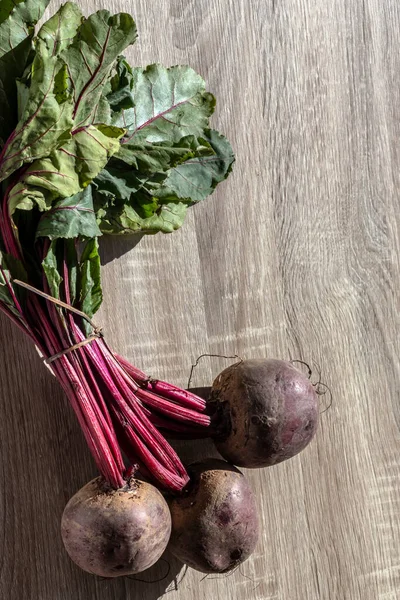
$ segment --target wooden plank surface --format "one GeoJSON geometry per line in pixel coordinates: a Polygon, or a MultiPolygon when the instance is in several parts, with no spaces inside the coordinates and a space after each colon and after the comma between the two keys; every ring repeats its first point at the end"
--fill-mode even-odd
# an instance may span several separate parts
{"type": "MultiPolygon", "coordinates": [[[[397,0],[281,0],[114,0],[106,8],[133,12],[141,37],[128,57],[135,63],[190,64],[201,72],[219,100],[213,124],[229,136],[238,155],[234,175],[206,202],[192,210],[184,228],[173,235],[144,238],[133,250],[126,240],[103,240],[105,304],[99,317],[113,346],[147,371],[185,386],[192,361],[203,352],[258,357],[298,358],[316,363],[334,394],[331,408],[322,415],[318,437],[302,455],[270,470],[248,472],[262,512],[263,536],[253,557],[230,577],[204,578],[166,555],[172,570],[162,582],[148,584],[130,580],[103,581],[80,572],[67,558],[60,538],[59,523],[63,507],[71,495],[95,474],[94,466],[66,400],[32,348],[3,317],[0,326],[0,597],[12,600],[157,600],[167,591],[169,600],[337,600],[397,600],[400,596],[400,536],[399,269],[400,9],[397,0]]],[[[228,361],[206,358],[195,371],[194,385],[207,385],[228,361]]],[[[183,451],[186,457],[211,454],[211,445],[195,443],[183,451]]],[[[144,576],[152,580],[163,576],[168,563],[162,563],[144,576]]],[[[86,12],[105,6],[104,0],[84,2],[86,12]]]]}

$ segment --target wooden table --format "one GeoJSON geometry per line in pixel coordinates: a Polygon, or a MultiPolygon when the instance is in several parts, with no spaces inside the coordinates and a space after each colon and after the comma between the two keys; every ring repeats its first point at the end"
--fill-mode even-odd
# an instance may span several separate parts
{"type": "MultiPolygon", "coordinates": [[[[0,321],[0,597],[9,600],[157,600],[167,591],[169,600],[395,600],[400,597],[399,336],[399,274],[400,4],[394,0],[281,0],[122,0],[107,3],[110,10],[128,10],[136,16],[140,37],[128,58],[141,66],[157,60],[167,65],[188,63],[201,72],[219,100],[213,124],[226,133],[237,150],[235,174],[208,200],[191,211],[184,228],[173,235],[149,237],[132,249],[129,240],[103,240],[105,303],[99,318],[112,345],[145,370],[185,386],[192,362],[202,353],[255,357],[272,356],[307,360],[332,390],[332,406],[323,414],[317,438],[302,455],[270,470],[248,472],[262,512],[263,536],[253,557],[230,577],[205,578],[169,557],[143,577],[152,580],[168,575],[156,584],[129,580],[101,581],[78,570],[64,554],[58,526],[66,500],[97,473],[72,411],[33,348],[3,317],[0,321]]],[[[193,385],[207,385],[229,360],[204,358],[195,372],[193,385]]],[[[214,450],[204,442],[185,448],[184,457],[207,456],[214,450]]],[[[85,1],[86,12],[107,5],[106,1],[85,1]]],[[[329,400],[321,396],[321,412],[329,400]]]]}

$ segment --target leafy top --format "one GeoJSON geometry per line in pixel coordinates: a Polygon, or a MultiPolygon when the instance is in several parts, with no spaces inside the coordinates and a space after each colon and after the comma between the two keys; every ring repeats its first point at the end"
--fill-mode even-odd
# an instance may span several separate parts
{"type": "Polygon", "coordinates": [[[36,40],[36,51],[30,73],[30,84],[24,99],[24,108],[20,120],[0,155],[0,181],[5,179],[27,162],[45,157],[65,143],[76,129],[96,123],[96,115],[104,86],[108,81],[116,59],[121,51],[136,39],[136,29],[133,19],[127,14],[112,15],[107,11],[99,11],[86,19],[82,19],[80,12],[73,4],[69,3],[62,7],[52,19],[44,25],[36,40]]]}
{"type": "Polygon", "coordinates": [[[127,129],[120,150],[94,181],[94,199],[100,228],[104,233],[123,234],[140,232],[153,233],[160,231],[167,233],[179,228],[183,223],[188,206],[206,198],[230,172],[234,158],[229,142],[221,135],[209,129],[209,120],[215,108],[215,98],[206,91],[204,80],[188,66],[177,66],[169,68],[156,64],[143,69],[138,68],[132,69],[122,57],[118,62],[116,74],[112,80],[112,91],[107,97],[112,113],[111,119],[114,124],[127,129]]]}
{"type": "Polygon", "coordinates": [[[20,0],[0,0],[0,123],[0,149],[11,132],[16,118],[17,91],[16,86],[16,79],[22,76],[31,48],[31,42],[34,32],[34,26],[41,17],[50,0],[28,0],[24,2],[20,0]]]}
{"type": "Polygon", "coordinates": [[[0,303],[12,311],[14,293],[8,281],[18,272],[18,256],[29,257],[26,278],[37,281],[46,276],[50,293],[60,298],[62,281],[68,276],[70,299],[91,316],[101,304],[100,263],[97,238],[103,233],[117,234],[171,232],[180,227],[190,206],[204,199],[228,176],[235,158],[227,139],[209,126],[215,107],[215,97],[208,92],[201,76],[188,66],[166,68],[159,64],[132,68],[120,53],[137,39],[136,26],[131,16],[123,13],[114,15],[103,9],[85,18],[75,3],[67,2],[45,23],[34,38],[34,26],[48,4],[48,0],[0,0],[0,184],[6,195],[9,220],[7,234],[13,236],[13,255],[0,255],[0,303]],[[39,246],[46,248],[44,260],[38,265],[36,250],[39,246]],[[83,241],[83,252],[78,256],[76,240],[83,241]],[[68,273],[59,267],[67,261],[68,273]]]}

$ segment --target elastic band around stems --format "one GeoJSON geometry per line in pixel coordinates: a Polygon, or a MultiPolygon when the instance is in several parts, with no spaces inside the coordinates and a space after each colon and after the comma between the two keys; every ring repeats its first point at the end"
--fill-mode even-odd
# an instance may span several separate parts
{"type": "Polygon", "coordinates": [[[44,359],[44,363],[47,365],[60,358],[66,354],[74,351],[90,343],[99,338],[103,338],[102,328],[95,325],[86,313],[42,291],[27,283],[13,278],[12,283],[22,287],[71,312],[78,315],[89,323],[93,329],[93,333],[84,340],[69,347],[48,358],[44,359]]]}
{"type": "Polygon", "coordinates": [[[96,339],[102,337],[102,334],[99,330],[99,332],[92,334],[82,341],[72,346],[61,351],[56,354],[45,359],[44,362],[45,364],[49,364],[65,355],[66,354],[74,351],[92,342],[96,339]]]}

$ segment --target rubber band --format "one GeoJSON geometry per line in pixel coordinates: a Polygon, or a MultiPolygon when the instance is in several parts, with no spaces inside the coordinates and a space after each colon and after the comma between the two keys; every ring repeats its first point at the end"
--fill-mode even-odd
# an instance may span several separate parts
{"type": "Polygon", "coordinates": [[[72,346],[61,351],[54,355],[44,359],[44,363],[48,365],[49,364],[65,355],[78,349],[92,342],[97,339],[101,338],[103,335],[101,331],[97,331],[89,336],[84,340],[72,346]]]}
{"type": "Polygon", "coordinates": [[[86,313],[56,298],[42,291],[27,283],[21,281],[17,279],[12,279],[12,283],[14,283],[42,297],[63,308],[80,316],[86,320],[92,327],[94,331],[101,331],[101,328],[96,326],[86,313]]]}
{"type": "Polygon", "coordinates": [[[42,291],[27,283],[13,278],[12,283],[24,288],[69,311],[80,316],[88,322],[93,329],[93,333],[91,334],[85,339],[59,352],[43,360],[45,364],[49,365],[54,361],[69,353],[74,351],[94,341],[95,340],[103,337],[102,328],[95,325],[86,313],[42,291]]]}

